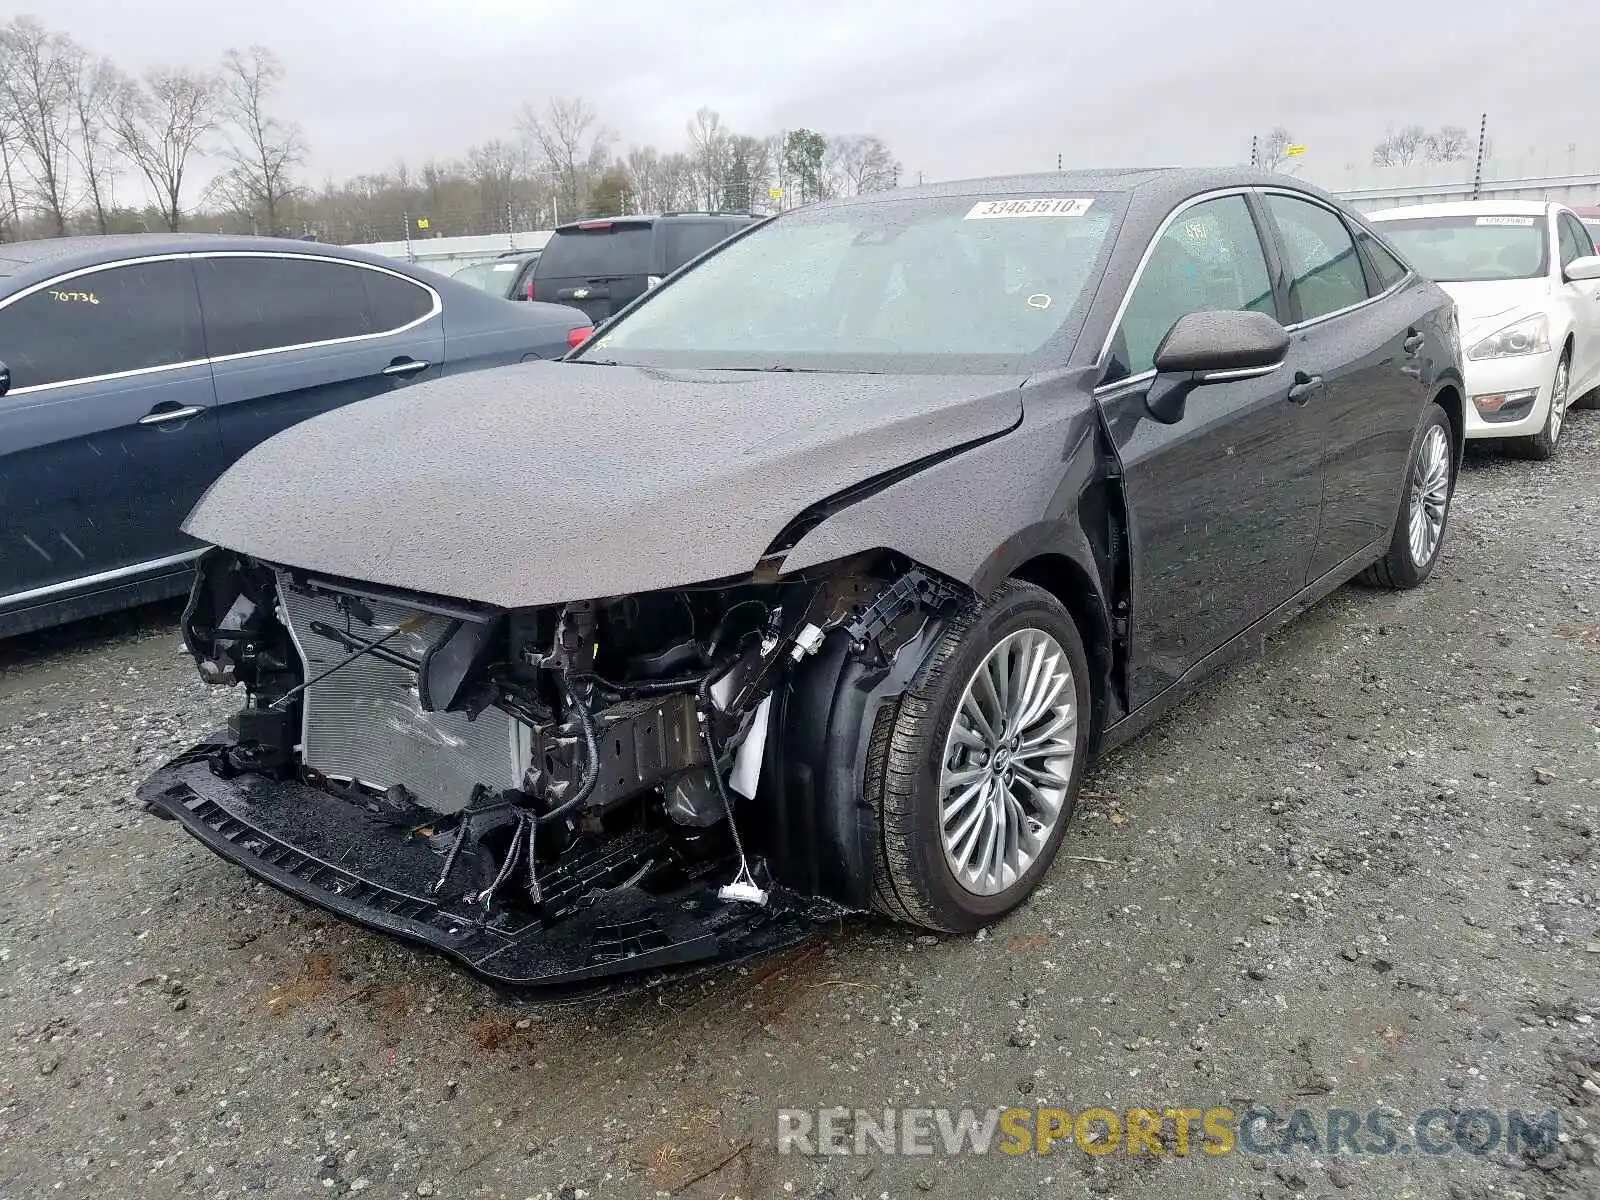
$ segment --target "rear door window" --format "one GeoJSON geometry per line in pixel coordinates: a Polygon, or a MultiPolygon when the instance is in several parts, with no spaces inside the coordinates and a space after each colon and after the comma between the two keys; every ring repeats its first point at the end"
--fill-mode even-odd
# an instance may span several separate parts
{"type": "Polygon", "coordinates": [[[374,331],[367,314],[364,282],[358,269],[332,262],[269,256],[223,256],[200,259],[196,265],[211,355],[221,357],[364,335],[374,331]]]}
{"type": "MultiPolygon", "coordinates": [[[[369,269],[360,269],[358,273],[363,283],[370,326],[376,332],[390,332],[417,322],[431,313],[434,305],[434,295],[416,283],[396,275],[369,269]]],[[[496,276],[497,280],[503,280],[505,276],[496,276]]]]}
{"type": "Polygon", "coordinates": [[[12,390],[168,366],[205,359],[200,310],[191,262],[184,258],[106,267],[52,283],[0,306],[0,359],[10,367],[12,390]]]}
{"type": "Polygon", "coordinates": [[[731,230],[729,224],[723,221],[685,221],[681,222],[664,222],[661,227],[665,250],[665,268],[668,272],[675,270],[726,239],[731,230]]]}
{"type": "Polygon", "coordinates": [[[1292,292],[1299,302],[1301,320],[1309,321],[1364,302],[1368,297],[1367,283],[1353,240],[1341,217],[1331,210],[1307,201],[1271,192],[1265,197],[1282,235],[1292,277],[1292,292]]]}
{"type": "Polygon", "coordinates": [[[654,230],[650,224],[633,222],[600,225],[595,228],[557,231],[545,246],[537,263],[535,277],[539,280],[554,278],[592,279],[623,275],[644,275],[656,273],[653,254],[654,230]]]}
{"type": "Polygon", "coordinates": [[[1370,289],[1374,295],[1382,294],[1405,278],[1410,270],[1365,229],[1355,225],[1355,236],[1366,255],[1375,275],[1374,286],[1370,289]]]}
{"type": "Polygon", "coordinates": [[[328,260],[279,256],[223,256],[202,257],[195,262],[211,355],[217,357],[270,350],[390,332],[425,318],[434,308],[433,294],[415,282],[365,267],[328,260]]]}

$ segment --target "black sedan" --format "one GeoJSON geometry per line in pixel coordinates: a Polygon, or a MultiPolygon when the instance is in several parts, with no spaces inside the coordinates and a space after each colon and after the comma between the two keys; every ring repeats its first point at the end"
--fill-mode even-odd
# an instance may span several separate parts
{"type": "Polygon", "coordinates": [[[1238,172],[1138,171],[987,180],[852,198],[792,212],[745,232],[632,305],[562,366],[535,365],[379,398],[311,421],[246,456],[202,499],[185,528],[209,543],[184,630],[204,680],[245,687],[249,699],[231,725],[146,781],[144,802],[259,877],[347,917],[439,949],[493,980],[548,986],[771,947],[843,911],[875,911],[931,930],[972,931],[1011,911],[1040,883],[1062,839],[1087,762],[1142,730],[1210,674],[1347,579],[1411,589],[1437,564],[1462,446],[1462,383],[1453,305],[1360,219],[1324,193],[1278,176],[1238,172]]]}
{"type": "Polygon", "coordinates": [[[300,241],[173,235],[59,239],[0,245],[0,637],[187,591],[200,544],[179,532],[184,515],[218,475],[249,448],[306,417],[447,375],[564,354],[590,330],[584,314],[559,304],[505,305],[479,291],[388,259],[300,241]]]}

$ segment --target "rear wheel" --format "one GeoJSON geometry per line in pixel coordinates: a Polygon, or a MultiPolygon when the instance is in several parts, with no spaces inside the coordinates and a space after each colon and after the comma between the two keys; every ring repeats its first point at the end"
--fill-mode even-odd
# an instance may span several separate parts
{"type": "Polygon", "coordinates": [[[951,622],[896,707],[881,714],[869,748],[865,794],[878,814],[880,841],[874,885],[874,907],[898,920],[940,931],[968,932],[989,924],[1020,904],[1037,885],[1057,851],[1075,802],[1088,748],[1088,670],[1081,639],[1071,616],[1048,591],[1019,581],[1007,581],[993,599],[951,622]]]}
{"type": "Polygon", "coordinates": [[[1456,463],[1448,417],[1441,407],[1433,404],[1414,442],[1405,486],[1387,554],[1358,577],[1360,583],[1400,590],[1418,587],[1431,575],[1442,548],[1455,483],[1456,463]]]}
{"type": "Polygon", "coordinates": [[[1567,404],[1570,375],[1570,351],[1564,351],[1558,363],[1552,385],[1549,409],[1544,427],[1534,436],[1514,440],[1512,444],[1514,449],[1524,457],[1538,461],[1546,461],[1554,457],[1557,450],[1567,404]]]}

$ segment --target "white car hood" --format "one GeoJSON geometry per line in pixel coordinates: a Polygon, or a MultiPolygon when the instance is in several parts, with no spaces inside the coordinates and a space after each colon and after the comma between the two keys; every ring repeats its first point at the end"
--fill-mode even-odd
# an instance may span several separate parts
{"type": "Polygon", "coordinates": [[[1545,311],[1553,288],[1548,278],[1464,282],[1450,282],[1439,284],[1456,303],[1464,344],[1469,346],[1478,339],[1505,327],[1525,312],[1545,311]]]}

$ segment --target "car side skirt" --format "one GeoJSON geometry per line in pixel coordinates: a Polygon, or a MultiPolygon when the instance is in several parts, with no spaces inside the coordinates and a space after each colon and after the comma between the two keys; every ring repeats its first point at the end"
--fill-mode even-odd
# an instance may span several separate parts
{"type": "Polygon", "coordinates": [[[66,591],[23,607],[0,610],[0,637],[20,635],[130,608],[143,604],[176,598],[187,594],[192,586],[194,574],[192,565],[186,565],[181,570],[121,580],[111,585],[80,592],[66,591]]]}

